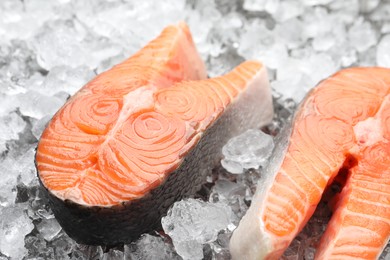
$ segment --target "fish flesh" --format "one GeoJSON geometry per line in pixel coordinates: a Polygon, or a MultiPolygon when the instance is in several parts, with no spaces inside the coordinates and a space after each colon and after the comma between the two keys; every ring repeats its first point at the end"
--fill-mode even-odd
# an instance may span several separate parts
{"type": "Polygon", "coordinates": [[[278,259],[311,217],[325,190],[337,176],[345,175],[346,181],[340,193],[334,199],[333,206],[334,212],[316,251],[315,259],[377,259],[390,238],[390,69],[373,67],[371,68],[353,68],[342,70],[322,82],[310,92],[300,105],[291,123],[278,138],[278,145],[266,170],[264,179],[261,179],[251,205],[248,211],[233,234],[230,244],[230,248],[233,259],[278,259]]]}
{"type": "Polygon", "coordinates": [[[168,27],[154,40],[126,61],[99,75],[78,91],[54,116],[44,131],[38,145],[36,156],[36,165],[39,179],[49,197],[50,204],[55,216],[68,235],[80,243],[95,245],[113,245],[135,240],[142,234],[161,226],[160,220],[174,202],[191,195],[198,190],[213,166],[220,160],[222,146],[230,138],[250,128],[260,127],[272,121],[272,97],[264,65],[256,61],[246,61],[224,76],[207,79],[205,67],[195,47],[188,27],[183,23],[168,27]]]}

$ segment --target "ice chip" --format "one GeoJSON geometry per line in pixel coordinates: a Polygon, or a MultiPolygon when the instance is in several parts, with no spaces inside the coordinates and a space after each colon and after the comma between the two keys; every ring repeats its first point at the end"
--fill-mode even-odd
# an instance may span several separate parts
{"type": "Polygon", "coordinates": [[[259,130],[251,129],[240,135],[229,140],[227,144],[223,147],[222,151],[224,158],[221,162],[225,169],[231,172],[237,174],[242,173],[244,169],[257,168],[265,165],[268,159],[271,154],[274,147],[273,138],[259,130]]]}
{"type": "Polygon", "coordinates": [[[336,41],[335,37],[332,34],[328,33],[329,34],[321,35],[313,39],[312,45],[314,50],[319,51],[326,51],[328,50],[335,45],[336,41]]]}
{"type": "Polygon", "coordinates": [[[351,46],[355,47],[357,51],[362,52],[363,52],[369,49],[369,48],[377,43],[377,37],[373,27],[372,26],[369,22],[363,20],[363,18],[361,18],[356,20],[352,27],[349,29],[348,34],[348,38],[350,42],[351,46]]]}
{"type": "Polygon", "coordinates": [[[388,35],[383,36],[379,43],[377,47],[376,54],[376,62],[378,66],[385,67],[389,67],[390,69],[390,34],[386,34],[388,35]]]}
{"type": "Polygon", "coordinates": [[[44,27],[42,32],[38,34],[34,43],[34,46],[36,50],[38,64],[45,69],[50,70],[54,67],[64,65],[71,67],[77,67],[87,63],[87,52],[83,51],[82,38],[83,40],[83,34],[78,33],[71,21],[59,21],[53,25],[56,29],[52,29],[50,26],[44,27]]]}
{"type": "Polygon", "coordinates": [[[209,203],[194,199],[185,199],[174,204],[173,206],[168,212],[167,216],[162,218],[162,225],[165,232],[167,234],[171,237],[177,253],[184,259],[203,259],[203,244],[212,242],[216,240],[219,231],[224,229],[231,223],[231,215],[232,213],[229,207],[220,203],[209,203]]]}
{"type": "Polygon", "coordinates": [[[9,160],[5,160],[0,162],[0,180],[1,178],[0,185],[0,208],[3,207],[9,206],[14,204],[17,195],[15,185],[16,187],[17,179],[17,175],[11,174],[10,173],[8,169],[12,166],[11,165],[9,160]]]}
{"type": "Polygon", "coordinates": [[[237,180],[237,182],[233,182],[229,180],[221,178],[217,180],[214,186],[210,195],[209,202],[220,202],[225,204],[229,206],[234,214],[234,217],[231,224],[238,225],[239,220],[240,220],[247,210],[249,206],[245,203],[246,195],[250,194],[251,197],[250,191],[246,184],[242,181],[237,180]]]}
{"type": "Polygon", "coordinates": [[[314,87],[320,81],[330,76],[334,73],[339,69],[338,67],[333,60],[332,57],[327,54],[323,53],[318,53],[320,54],[312,54],[307,61],[306,66],[308,66],[307,68],[308,74],[313,81],[313,83],[312,87],[314,87]],[[314,68],[316,69],[311,69],[314,68]]]}
{"type": "Polygon", "coordinates": [[[25,239],[25,246],[28,251],[29,258],[30,257],[36,257],[41,256],[41,255],[47,247],[47,242],[41,237],[30,234],[31,235],[26,236],[25,239]]]}
{"type": "Polygon", "coordinates": [[[10,113],[10,114],[0,117],[0,141],[4,142],[8,140],[14,139],[14,140],[19,138],[19,133],[23,131],[26,126],[26,122],[15,112],[10,113]]]}
{"type": "Polygon", "coordinates": [[[370,48],[364,52],[361,52],[356,55],[358,55],[359,65],[363,67],[366,66],[375,66],[377,62],[376,56],[377,52],[376,48],[374,47],[372,47],[370,48]]]}
{"type": "Polygon", "coordinates": [[[36,171],[34,163],[34,157],[35,155],[34,146],[28,146],[26,150],[21,150],[21,154],[16,155],[13,153],[9,153],[2,161],[0,158],[0,206],[6,206],[14,204],[16,197],[16,185],[22,183],[26,185],[31,185],[35,183],[36,179],[36,171]]]}
{"type": "Polygon", "coordinates": [[[176,260],[182,259],[175,253],[172,245],[168,243],[164,242],[163,238],[158,236],[153,236],[148,234],[144,234],[141,238],[134,243],[130,245],[125,245],[124,249],[125,255],[125,259],[130,260],[163,260],[167,259],[176,260]]]}
{"type": "Polygon", "coordinates": [[[303,14],[304,10],[304,6],[302,5],[301,1],[282,1],[277,7],[275,12],[272,15],[274,19],[278,22],[284,22],[288,20],[299,16],[303,14]]]}
{"type": "Polygon", "coordinates": [[[55,250],[55,255],[56,259],[60,259],[69,260],[70,258],[69,256],[70,254],[73,250],[76,244],[76,243],[73,239],[69,238],[66,234],[63,234],[51,242],[55,250]]]}
{"type": "Polygon", "coordinates": [[[273,7],[271,5],[274,3],[272,2],[277,2],[279,1],[271,0],[245,0],[243,6],[244,9],[248,11],[266,11],[271,9],[271,11],[273,7]]]}
{"type": "Polygon", "coordinates": [[[101,260],[103,257],[103,252],[102,247],[98,246],[89,246],[85,245],[77,244],[72,252],[71,260],[86,260],[84,259],[93,260],[101,260]]]}
{"type": "Polygon", "coordinates": [[[283,22],[275,27],[275,32],[280,40],[283,40],[284,44],[290,49],[294,49],[302,45],[307,39],[305,34],[301,33],[304,29],[304,25],[302,21],[299,19],[295,18],[291,18],[283,22]]]}
{"type": "Polygon", "coordinates": [[[29,201],[28,214],[31,218],[35,220],[42,219],[50,219],[54,218],[54,216],[48,204],[48,199],[43,191],[41,186],[32,186],[29,191],[30,197],[29,201]]]}
{"type": "Polygon", "coordinates": [[[360,11],[363,13],[369,13],[373,11],[373,10],[377,8],[380,2],[380,0],[359,0],[360,11]]]}
{"type": "Polygon", "coordinates": [[[272,47],[275,43],[275,36],[273,32],[269,30],[266,26],[259,21],[256,21],[246,26],[245,33],[242,34],[239,48],[238,49],[238,53],[242,56],[247,59],[256,59],[261,51],[267,50],[272,47]]]}
{"type": "Polygon", "coordinates": [[[36,173],[36,168],[34,163],[35,157],[35,146],[30,146],[27,151],[24,152],[21,156],[16,158],[15,162],[9,170],[10,173],[20,177],[19,181],[24,184],[27,185],[38,185],[38,183],[36,173]]]}
{"type": "Polygon", "coordinates": [[[51,218],[53,219],[42,219],[42,221],[38,224],[37,225],[37,229],[38,231],[46,241],[50,242],[51,241],[60,233],[61,229],[61,227],[55,218],[51,218]]]}
{"type": "Polygon", "coordinates": [[[52,117],[51,115],[47,115],[38,120],[33,121],[32,132],[32,133],[38,141],[39,140],[42,134],[42,133],[46,127],[48,123],[51,119],[52,117]]]}
{"type": "Polygon", "coordinates": [[[209,197],[213,197],[213,193],[218,196],[218,201],[231,201],[236,197],[241,197],[245,196],[246,190],[246,186],[241,183],[237,183],[224,179],[220,179],[218,180],[217,180],[213,188],[212,189],[212,193],[209,197]]]}
{"type": "Polygon", "coordinates": [[[273,69],[277,69],[283,66],[285,61],[286,60],[288,56],[288,52],[286,47],[284,43],[277,43],[268,48],[269,49],[260,50],[257,56],[261,60],[262,60],[267,67],[273,69]]]}
{"type": "Polygon", "coordinates": [[[48,74],[44,81],[36,90],[43,94],[48,95],[53,95],[57,93],[62,91],[72,95],[77,91],[91,79],[93,78],[94,74],[91,69],[86,66],[81,66],[74,68],[69,67],[65,66],[57,66],[52,69],[48,74]]]}
{"type": "Polygon", "coordinates": [[[63,105],[66,100],[66,98],[54,96],[49,96],[39,93],[35,91],[29,91],[24,94],[20,94],[19,98],[19,102],[20,111],[23,115],[35,118],[40,119],[48,115],[52,115],[63,105]]]}
{"type": "Polygon", "coordinates": [[[114,249],[109,250],[108,252],[104,253],[103,258],[102,260],[123,260],[124,258],[124,253],[122,251],[114,249]]]}
{"type": "Polygon", "coordinates": [[[334,1],[335,0],[304,0],[302,1],[305,5],[309,6],[320,5],[328,5],[330,3],[334,1]]]}
{"type": "Polygon", "coordinates": [[[0,252],[9,257],[13,259],[22,259],[27,252],[26,248],[24,246],[24,240],[25,236],[33,230],[34,226],[24,211],[24,205],[18,203],[18,205],[2,208],[0,206],[0,252]]]}

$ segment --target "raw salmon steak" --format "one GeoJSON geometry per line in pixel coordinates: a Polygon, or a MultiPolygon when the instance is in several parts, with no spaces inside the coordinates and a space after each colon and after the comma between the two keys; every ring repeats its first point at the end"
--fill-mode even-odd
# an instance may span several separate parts
{"type": "Polygon", "coordinates": [[[48,194],[53,212],[65,231],[77,241],[86,244],[106,244],[110,245],[131,241],[159,226],[161,218],[175,201],[191,195],[199,189],[209,171],[219,160],[222,146],[231,137],[250,128],[257,128],[270,122],[272,118],[272,99],[265,68],[257,61],[249,61],[242,64],[229,73],[221,77],[206,79],[205,67],[198,54],[187,26],[181,23],[175,26],[169,26],[154,40],[129,59],[96,77],[73,96],[55,115],[43,133],[37,149],[36,164],[40,181],[48,194]]]}
{"type": "Polygon", "coordinates": [[[346,182],[334,205],[334,211],[331,219],[317,249],[315,259],[377,259],[390,238],[390,70],[382,68],[349,68],[341,71],[320,83],[315,89],[311,91],[299,107],[290,127],[285,129],[286,133],[280,137],[279,144],[265,174],[265,179],[260,182],[250,208],[233,234],[230,245],[231,252],[234,259],[278,259],[311,217],[325,190],[339,174],[346,174],[346,182]]]}

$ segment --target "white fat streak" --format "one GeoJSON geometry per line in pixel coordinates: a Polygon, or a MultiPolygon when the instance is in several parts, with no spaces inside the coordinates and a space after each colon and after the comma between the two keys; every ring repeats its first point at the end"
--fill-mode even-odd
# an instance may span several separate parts
{"type": "MultiPolygon", "coordinates": [[[[129,93],[123,97],[123,106],[114,127],[111,129],[107,135],[106,140],[102,143],[101,147],[103,147],[113,138],[120,128],[131,115],[141,110],[149,108],[153,108],[154,104],[154,99],[153,95],[157,88],[153,86],[143,86],[129,93]]],[[[79,186],[82,180],[87,177],[87,170],[82,170],[84,171],[79,172],[79,183],[74,187],[69,188],[62,190],[52,190],[51,192],[57,197],[63,200],[67,199],[77,203],[81,205],[90,205],[84,201],[81,190],[80,190],[79,186]]],[[[99,205],[103,207],[107,205],[99,205]]]]}
{"type": "Polygon", "coordinates": [[[382,113],[385,107],[390,104],[390,95],[387,95],[384,99],[382,103],[380,108],[374,117],[370,117],[365,120],[360,122],[355,125],[353,129],[355,134],[356,140],[363,146],[370,146],[374,144],[379,142],[384,141],[384,133],[382,127],[382,113]]]}
{"type": "Polygon", "coordinates": [[[353,129],[355,134],[356,139],[359,143],[364,145],[365,146],[370,146],[374,144],[383,140],[383,133],[381,125],[381,121],[380,118],[375,118],[371,117],[367,119],[356,124],[353,129]]]}
{"type": "Polygon", "coordinates": [[[106,143],[116,134],[118,130],[131,115],[141,110],[154,107],[154,100],[153,96],[155,91],[156,91],[156,87],[150,86],[143,86],[129,93],[123,97],[123,106],[121,112],[115,125],[112,130],[108,134],[105,143],[106,143]]]}
{"type": "MultiPolygon", "coordinates": [[[[263,211],[262,206],[266,196],[265,195],[270,188],[272,183],[281,164],[286,148],[288,140],[282,140],[283,145],[275,150],[282,150],[280,151],[274,151],[274,156],[277,155],[269,166],[266,173],[264,174],[265,178],[261,178],[258,185],[256,193],[253,198],[252,203],[250,207],[237,228],[234,232],[230,242],[230,251],[233,259],[248,260],[265,258],[273,249],[271,237],[265,230],[264,224],[261,218],[263,211]]],[[[264,67],[253,79],[249,84],[248,89],[253,88],[262,93],[265,98],[267,95],[271,96],[267,73],[264,67]]],[[[269,121],[273,114],[273,109],[271,111],[264,113],[262,120],[269,121]]],[[[289,137],[289,133],[286,133],[285,137],[289,137]]]]}

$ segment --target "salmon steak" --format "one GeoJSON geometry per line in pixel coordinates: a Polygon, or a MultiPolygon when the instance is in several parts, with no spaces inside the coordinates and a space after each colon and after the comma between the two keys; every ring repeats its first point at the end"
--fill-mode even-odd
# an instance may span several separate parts
{"type": "Polygon", "coordinates": [[[205,67],[195,47],[188,27],[183,23],[166,27],[161,34],[130,58],[99,75],[79,90],[54,116],[44,131],[37,147],[36,164],[39,179],[49,198],[50,205],[57,219],[68,235],[80,243],[95,245],[113,245],[133,241],[142,234],[160,227],[160,220],[174,202],[194,194],[205,181],[206,176],[220,159],[222,146],[230,138],[250,128],[257,128],[269,123],[273,118],[272,99],[265,67],[257,61],[246,61],[224,76],[207,79],[205,67]]]}
{"type": "Polygon", "coordinates": [[[230,248],[233,259],[279,259],[297,234],[300,232],[313,214],[324,192],[336,178],[345,175],[345,183],[341,191],[333,199],[333,213],[316,251],[315,259],[377,259],[388,242],[390,235],[390,69],[375,67],[371,68],[353,68],[342,70],[322,82],[308,94],[297,110],[291,123],[278,138],[279,145],[275,148],[272,159],[259,183],[250,208],[233,234],[230,244],[230,248]]]}

